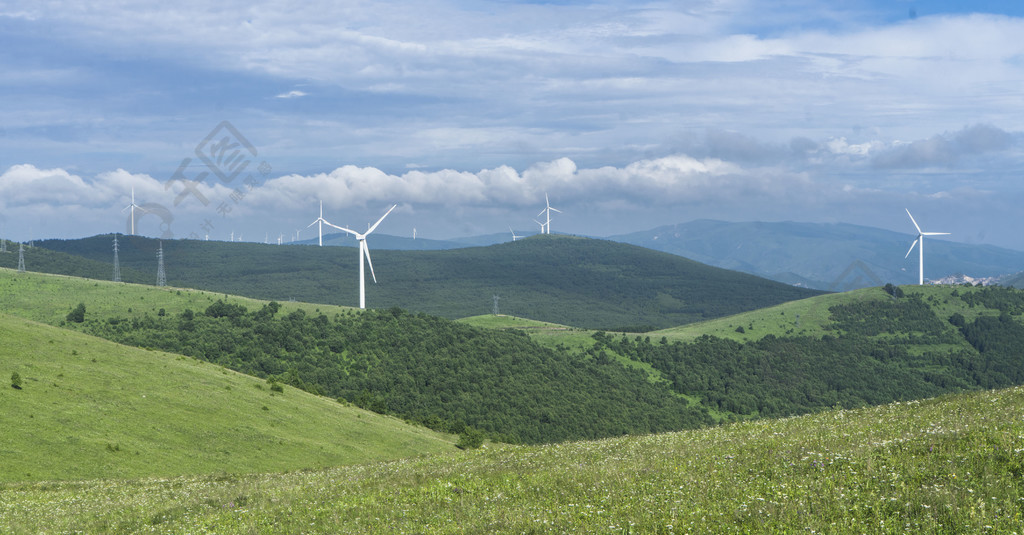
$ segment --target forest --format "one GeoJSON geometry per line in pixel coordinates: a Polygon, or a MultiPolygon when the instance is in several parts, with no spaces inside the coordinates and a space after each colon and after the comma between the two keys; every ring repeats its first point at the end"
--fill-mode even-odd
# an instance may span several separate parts
{"type": "Polygon", "coordinates": [[[834,407],[852,408],[889,402],[932,397],[949,391],[997,388],[1024,383],[1024,326],[1012,316],[1024,309],[1024,292],[1002,288],[988,288],[977,291],[951,294],[971,307],[978,303],[1002,311],[999,316],[981,315],[969,322],[959,312],[944,322],[921,296],[913,295],[887,301],[867,301],[831,306],[829,333],[821,337],[768,335],[756,341],[742,343],[706,335],[690,343],[651,342],[650,337],[596,334],[592,353],[608,350],[651,365],[669,379],[675,392],[698,396],[709,408],[745,416],[788,416],[834,407]]]}
{"type": "Polygon", "coordinates": [[[703,426],[712,422],[706,411],[673,394],[664,385],[649,383],[646,374],[607,360],[587,359],[539,346],[523,333],[479,329],[437,317],[395,308],[329,316],[308,314],[301,310],[281,315],[276,301],[251,312],[241,305],[217,301],[204,310],[133,318],[92,318],[86,302],[70,311],[65,325],[124,344],[182,354],[266,379],[274,386],[287,385],[449,432],[462,433],[468,428],[481,431],[491,438],[514,443],[535,443],[666,431],[703,426]]]}
{"type": "Polygon", "coordinates": [[[828,309],[830,321],[822,335],[766,336],[746,343],[705,335],[689,342],[632,334],[593,333],[591,346],[544,348],[519,330],[488,330],[398,308],[326,315],[298,310],[284,314],[275,301],[250,311],[241,305],[216,300],[204,310],[116,317],[92,317],[85,302],[69,309],[66,326],[126,344],[183,354],[267,379],[275,387],[291,386],[448,432],[479,431],[496,440],[517,443],[536,443],[692,428],[729,420],[794,415],[836,407],[851,408],[934,396],[949,392],[1023,384],[1024,327],[1019,320],[1024,291],[997,288],[947,293],[946,303],[919,294],[895,292],[889,300],[851,300],[828,309]],[[940,317],[936,309],[959,299],[958,310],[971,311],[971,320],[959,313],[940,317]],[[621,359],[638,363],[627,367],[621,359]]]}

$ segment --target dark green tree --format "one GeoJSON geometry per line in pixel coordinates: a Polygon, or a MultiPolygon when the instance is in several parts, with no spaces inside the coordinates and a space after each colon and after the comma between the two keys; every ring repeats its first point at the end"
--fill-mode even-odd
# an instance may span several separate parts
{"type": "Polygon", "coordinates": [[[14,372],[11,377],[11,386],[16,389],[21,389],[22,381],[20,375],[16,372],[14,372]]]}
{"type": "Polygon", "coordinates": [[[459,440],[455,446],[461,449],[475,449],[481,447],[484,441],[484,433],[471,427],[467,427],[461,432],[459,440]]]}
{"type": "Polygon", "coordinates": [[[65,317],[68,322],[80,323],[84,322],[86,309],[84,303],[80,303],[65,317]]]}

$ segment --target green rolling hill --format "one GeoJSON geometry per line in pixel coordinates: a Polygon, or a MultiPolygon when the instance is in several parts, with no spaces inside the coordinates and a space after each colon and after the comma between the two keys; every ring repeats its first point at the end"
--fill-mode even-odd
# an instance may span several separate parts
{"type": "Polygon", "coordinates": [[[266,302],[195,290],[154,287],[0,269],[0,311],[142,348],[153,348],[201,359],[245,373],[345,401],[376,412],[390,414],[443,431],[465,434],[481,431],[506,441],[530,443],[682,429],[709,424],[712,419],[700,406],[672,393],[665,385],[651,383],[641,371],[535,344],[526,336],[473,327],[437,317],[394,309],[362,312],[326,305],[266,302]],[[68,317],[80,304],[85,309],[79,318],[68,317]]]}
{"type": "Polygon", "coordinates": [[[287,473],[112,482],[99,480],[60,484],[0,484],[0,531],[7,533],[215,533],[227,535],[255,533],[633,533],[1014,533],[1022,526],[1024,490],[1020,452],[1024,447],[1024,390],[1018,387],[854,410],[832,410],[804,417],[743,423],[700,430],[541,446],[502,446],[406,461],[287,473]]]}
{"type": "Polygon", "coordinates": [[[1002,387],[1024,383],[1024,290],[954,286],[893,287],[893,295],[878,287],[836,294],[828,294],[700,323],[640,334],[608,333],[539,323],[510,317],[475,317],[462,321],[498,329],[523,331],[543,345],[591,355],[603,355],[646,371],[653,381],[669,384],[674,392],[696,400],[718,417],[785,416],[838,405],[849,407],[928,397],[955,390],[1002,387]]]}
{"type": "Polygon", "coordinates": [[[123,346],[87,335],[0,313],[0,430],[1,481],[160,477],[207,474],[268,472],[318,468],[438,453],[454,449],[454,438],[288,387],[278,394],[264,381],[203,362],[172,354],[123,346]],[[13,374],[20,376],[21,389],[11,388],[13,374]]]}
{"type": "MultiPolygon", "coordinates": [[[[494,295],[498,295],[502,312],[580,327],[615,329],[665,328],[751,310],[820,293],[732,271],[715,268],[665,253],[609,241],[551,235],[537,236],[511,243],[444,251],[404,251],[376,250],[369,240],[378,284],[367,283],[367,304],[373,308],[401,307],[407,310],[454,318],[476,315],[492,311],[494,295]]],[[[358,303],[358,257],[354,249],[338,247],[286,246],[180,240],[163,243],[168,282],[172,285],[281,301],[294,300],[352,306],[358,303]]],[[[49,240],[36,242],[37,247],[100,262],[111,262],[110,235],[77,240],[49,240]]],[[[140,273],[153,273],[138,282],[155,282],[157,241],[145,238],[122,238],[121,264],[140,273]]],[[[0,258],[0,265],[11,267],[9,258],[0,258]]]]}
{"type": "Polygon", "coordinates": [[[456,322],[394,308],[361,312],[333,306],[255,301],[208,292],[149,287],[36,274],[19,274],[0,270],[0,297],[10,312],[138,347],[179,353],[427,425],[438,430],[464,434],[480,431],[502,441],[534,443],[683,429],[727,420],[785,416],[823,410],[834,406],[855,407],[934,396],[953,391],[1024,384],[1024,324],[1024,292],[1002,288],[950,287],[894,287],[824,295],[698,324],[637,335],[584,330],[506,316],[480,316],[456,322]],[[69,314],[80,302],[87,311],[75,320],[69,314]]]}

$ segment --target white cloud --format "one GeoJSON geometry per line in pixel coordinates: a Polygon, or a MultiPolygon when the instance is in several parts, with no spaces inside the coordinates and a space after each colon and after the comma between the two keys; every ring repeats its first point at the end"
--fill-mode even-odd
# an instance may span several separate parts
{"type": "Polygon", "coordinates": [[[714,159],[698,160],[684,155],[637,161],[623,167],[578,168],[574,160],[563,158],[534,164],[521,173],[506,165],[473,173],[448,169],[428,172],[413,170],[400,175],[390,174],[373,167],[343,166],[331,172],[307,176],[291,175],[269,180],[246,199],[258,206],[283,205],[298,207],[319,198],[332,207],[364,206],[368,204],[394,202],[441,207],[473,206],[486,207],[533,205],[543,201],[544,194],[558,195],[565,200],[589,200],[604,197],[622,197],[653,204],[662,204],[679,201],[693,202],[709,196],[719,197],[756,190],[772,192],[782,184],[769,184],[736,165],[714,159]]]}
{"type": "Polygon", "coordinates": [[[276,95],[275,99],[276,98],[287,99],[296,98],[300,97],[307,96],[307,93],[299,90],[292,90],[288,92],[276,95]]]}
{"type": "Polygon", "coordinates": [[[874,149],[879,148],[879,143],[871,141],[857,144],[850,144],[845,137],[828,140],[825,144],[829,151],[836,155],[866,156],[874,149]]]}

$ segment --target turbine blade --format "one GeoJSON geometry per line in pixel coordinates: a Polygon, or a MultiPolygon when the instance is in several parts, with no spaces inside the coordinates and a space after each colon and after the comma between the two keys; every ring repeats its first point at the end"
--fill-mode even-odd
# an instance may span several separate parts
{"type": "Polygon", "coordinates": [[[942,232],[922,232],[922,235],[928,236],[937,235],[949,235],[952,233],[942,232]]]}
{"type": "Polygon", "coordinates": [[[911,253],[920,240],[920,238],[917,238],[912,244],[910,248],[904,258],[908,258],[910,253],[911,253]]]}
{"type": "Polygon", "coordinates": [[[338,226],[324,220],[324,224],[346,232],[355,235],[359,235],[356,231],[346,228],[338,226]]]}
{"type": "Polygon", "coordinates": [[[552,207],[548,207],[548,209],[555,212],[562,213],[561,211],[557,209],[552,207]]]}
{"type": "Polygon", "coordinates": [[[544,214],[547,210],[547,208],[543,209],[537,214],[538,217],[544,214]]]}
{"type": "Polygon", "coordinates": [[[316,220],[306,227],[307,228],[311,227],[319,222],[321,220],[316,220]]]}
{"type": "Polygon", "coordinates": [[[907,211],[908,215],[912,221],[912,222],[920,235],[922,232],[919,226],[916,222],[916,221],[911,214],[910,215],[909,209],[904,209],[907,211]]]}
{"type": "Polygon", "coordinates": [[[366,243],[365,239],[361,241],[361,246],[368,265],[369,266],[374,283],[376,283],[376,281],[371,259],[368,247],[366,243]]]}
{"type": "Polygon", "coordinates": [[[367,235],[374,231],[377,227],[397,206],[397,204],[395,204],[375,223],[366,231],[364,235],[367,235]]]}

